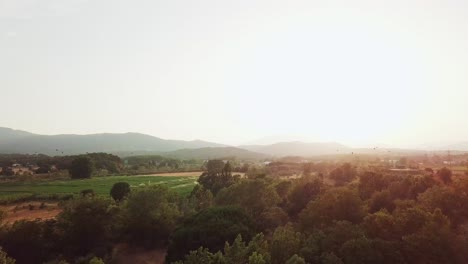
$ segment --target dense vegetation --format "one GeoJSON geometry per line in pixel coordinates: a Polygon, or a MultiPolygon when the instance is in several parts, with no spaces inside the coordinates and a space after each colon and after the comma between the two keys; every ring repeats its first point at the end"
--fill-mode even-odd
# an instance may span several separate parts
{"type": "Polygon", "coordinates": [[[50,156],[39,154],[30,155],[28,154],[0,154],[0,179],[9,179],[30,180],[34,178],[25,176],[33,176],[33,174],[38,174],[43,177],[46,175],[49,176],[78,178],[88,178],[94,176],[100,176],[126,174],[130,174],[134,175],[150,173],[169,172],[198,171],[202,170],[204,166],[204,160],[182,160],[155,155],[134,156],[123,158],[110,154],[104,153],[88,153],[83,155],[63,156],[50,156]]]}
{"type": "Polygon", "coordinates": [[[49,261],[75,263],[89,263],[100,260],[112,264],[115,244],[124,243],[135,247],[152,248],[167,248],[166,263],[396,263],[468,263],[468,235],[465,231],[468,223],[468,179],[453,174],[449,169],[427,170],[417,175],[399,175],[357,166],[349,163],[321,165],[315,164],[301,164],[301,177],[289,179],[269,175],[265,170],[252,169],[244,178],[232,174],[232,164],[217,160],[206,163],[206,170],[188,196],[183,196],[161,184],[133,189],[120,180],[107,189],[108,197],[88,195],[70,200],[56,219],[45,221],[20,221],[10,226],[2,225],[0,237],[0,258],[13,258],[19,263],[41,263],[49,261]],[[28,254],[23,253],[27,247],[28,254]]]}

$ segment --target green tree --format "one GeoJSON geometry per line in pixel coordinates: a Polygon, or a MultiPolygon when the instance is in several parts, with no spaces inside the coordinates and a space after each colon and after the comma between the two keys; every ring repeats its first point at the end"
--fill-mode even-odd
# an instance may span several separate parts
{"type": "Polygon", "coordinates": [[[7,214],[4,210],[0,209],[0,229],[2,225],[4,220],[6,219],[7,215],[7,214]]]}
{"type": "Polygon", "coordinates": [[[217,176],[221,174],[222,174],[225,164],[222,160],[209,160],[206,165],[206,172],[211,175],[215,175],[217,176]]]}
{"type": "Polygon", "coordinates": [[[402,238],[398,236],[397,228],[397,224],[395,218],[385,210],[383,210],[372,214],[368,214],[364,219],[363,226],[365,230],[367,235],[371,238],[379,238],[385,240],[397,240],[402,238]]]}
{"type": "Polygon", "coordinates": [[[175,228],[181,215],[179,204],[180,199],[178,194],[164,186],[160,185],[155,185],[132,192],[129,196],[123,210],[123,234],[130,243],[150,248],[159,245],[165,245],[169,236],[175,228]]]}
{"type": "Polygon", "coordinates": [[[408,232],[407,235],[403,236],[405,256],[407,263],[426,263],[430,264],[443,263],[467,263],[468,260],[465,252],[462,248],[466,246],[466,241],[461,240],[450,228],[450,223],[447,217],[446,218],[438,208],[434,212],[426,215],[427,217],[419,229],[414,229],[415,232],[412,234],[408,232]]]}
{"type": "Polygon", "coordinates": [[[374,213],[379,211],[383,209],[387,210],[391,212],[395,209],[395,205],[394,201],[391,196],[390,191],[386,190],[382,190],[384,191],[374,192],[371,198],[368,202],[369,211],[370,213],[374,213]]]}
{"type": "Polygon", "coordinates": [[[258,252],[253,252],[251,256],[249,256],[248,263],[249,264],[265,264],[267,263],[264,258],[263,255],[256,253],[258,252]]]}
{"type": "Polygon", "coordinates": [[[452,182],[452,171],[449,169],[445,167],[444,167],[438,171],[437,174],[440,179],[446,184],[448,184],[452,182]]]}
{"type": "Polygon", "coordinates": [[[184,260],[177,261],[172,263],[176,264],[227,264],[222,253],[219,250],[218,252],[214,254],[210,252],[207,248],[206,248],[201,247],[196,250],[190,251],[191,252],[187,255],[186,255],[184,260]]]}
{"type": "Polygon", "coordinates": [[[239,234],[243,237],[250,239],[254,232],[254,225],[250,218],[241,208],[235,207],[214,207],[202,211],[190,217],[178,228],[174,232],[171,236],[170,242],[167,253],[166,262],[170,262],[182,259],[185,254],[200,247],[209,248],[213,253],[223,249],[225,242],[233,241],[239,234]]]}
{"type": "Polygon", "coordinates": [[[213,203],[213,195],[210,191],[206,189],[201,185],[196,185],[193,189],[189,197],[190,200],[193,204],[196,211],[199,211],[211,207],[213,203]]]}
{"type": "Polygon", "coordinates": [[[7,253],[19,263],[42,263],[55,254],[60,248],[60,238],[57,234],[54,221],[28,221],[22,220],[20,221],[16,221],[13,225],[6,229],[0,237],[0,243],[4,248],[7,253]],[[25,255],[24,249],[28,249],[25,255]]]}
{"type": "Polygon", "coordinates": [[[352,181],[356,176],[356,169],[349,163],[344,163],[344,164],[330,172],[330,178],[334,180],[337,186],[341,186],[346,184],[352,181]]]}
{"type": "Polygon", "coordinates": [[[280,264],[284,263],[294,255],[300,251],[304,239],[302,234],[295,231],[291,224],[282,227],[278,227],[274,232],[270,245],[270,250],[273,264],[280,264]]]}
{"type": "Polygon", "coordinates": [[[14,259],[9,257],[6,253],[6,252],[3,251],[1,247],[0,248],[0,264],[14,264],[17,262],[14,259]]]}
{"type": "Polygon", "coordinates": [[[327,253],[323,253],[320,258],[322,264],[343,264],[343,261],[337,256],[332,252],[325,252],[327,253]]]}
{"type": "Polygon", "coordinates": [[[84,198],[73,200],[66,205],[61,213],[57,217],[57,224],[60,231],[63,235],[61,242],[63,246],[63,253],[67,256],[72,257],[83,256],[89,254],[93,254],[97,256],[104,256],[111,248],[112,229],[114,217],[116,212],[112,210],[111,200],[97,197],[84,197],[84,198]]]}
{"type": "Polygon", "coordinates": [[[300,224],[304,230],[313,230],[314,227],[318,227],[322,225],[329,225],[334,221],[345,220],[354,223],[360,223],[364,216],[365,212],[363,207],[364,205],[362,201],[355,191],[353,191],[347,188],[342,187],[340,188],[334,188],[329,190],[316,200],[309,203],[299,216],[300,224]]]}
{"type": "Polygon", "coordinates": [[[131,191],[130,186],[127,182],[117,182],[119,183],[115,183],[111,189],[110,194],[114,200],[118,202],[120,201],[129,195],[131,191]]]}
{"type": "Polygon", "coordinates": [[[389,182],[388,178],[381,174],[379,174],[372,172],[365,172],[359,175],[359,183],[358,188],[360,196],[363,200],[366,200],[370,198],[374,192],[378,192],[388,187],[389,183],[389,182]]]}
{"type": "Polygon", "coordinates": [[[239,180],[239,177],[233,176],[231,173],[231,165],[228,163],[224,164],[223,160],[209,160],[206,166],[208,170],[199,177],[198,182],[206,189],[211,191],[215,195],[222,189],[231,186],[239,180]]]}
{"type": "Polygon", "coordinates": [[[217,205],[237,205],[243,208],[252,216],[260,214],[265,210],[278,204],[280,200],[273,186],[263,179],[253,179],[255,180],[246,179],[227,188],[218,193],[215,200],[217,205]]]}
{"type": "Polygon", "coordinates": [[[89,264],[105,264],[103,260],[102,259],[97,257],[93,257],[89,262],[89,264]]]}
{"type": "Polygon", "coordinates": [[[289,200],[288,209],[289,215],[292,217],[296,217],[307,205],[311,201],[318,197],[322,188],[322,181],[318,179],[303,181],[297,181],[294,187],[291,192],[288,196],[288,202],[289,200]]]}
{"type": "Polygon", "coordinates": [[[85,156],[80,156],[82,157],[78,157],[72,161],[70,168],[69,168],[72,179],[75,179],[90,178],[92,174],[93,170],[93,166],[92,162],[90,158],[85,156]]]}
{"type": "Polygon", "coordinates": [[[290,259],[285,262],[287,264],[306,264],[305,260],[301,257],[296,254],[294,254],[290,259]]]}

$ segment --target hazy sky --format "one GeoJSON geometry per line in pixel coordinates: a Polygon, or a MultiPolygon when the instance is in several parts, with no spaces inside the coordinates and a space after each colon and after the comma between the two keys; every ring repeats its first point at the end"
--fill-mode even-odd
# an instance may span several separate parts
{"type": "Polygon", "coordinates": [[[74,133],[121,132],[134,131],[172,139],[200,139],[235,144],[278,135],[312,141],[335,141],[352,145],[375,143],[402,145],[430,142],[468,140],[468,1],[427,0],[415,1],[324,1],[186,0],[147,1],[87,0],[0,0],[0,125],[45,134],[74,133]]]}

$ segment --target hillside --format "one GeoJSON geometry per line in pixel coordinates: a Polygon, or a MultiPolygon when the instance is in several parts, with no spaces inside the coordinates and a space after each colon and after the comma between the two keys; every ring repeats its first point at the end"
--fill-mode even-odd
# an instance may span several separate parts
{"type": "Polygon", "coordinates": [[[307,143],[296,141],[292,142],[284,142],[268,145],[251,145],[239,146],[240,147],[252,151],[275,156],[311,156],[324,155],[337,154],[345,152],[348,152],[352,149],[348,147],[341,144],[332,142],[328,143],[307,143]]]}
{"type": "Polygon", "coordinates": [[[0,127],[0,145],[6,143],[12,142],[23,138],[31,136],[35,136],[35,134],[29,132],[18,130],[16,130],[9,128],[0,127]]]}
{"type": "Polygon", "coordinates": [[[188,149],[210,147],[223,147],[224,145],[215,143],[197,140],[192,141],[174,140],[168,140],[148,135],[137,133],[128,133],[118,134],[108,133],[84,135],[65,134],[63,135],[38,135],[22,131],[3,128],[0,131],[0,153],[17,153],[21,154],[30,153],[40,153],[50,155],[65,155],[80,154],[88,152],[105,152],[109,153],[141,151],[162,152],[167,152],[182,149],[188,149]]]}
{"type": "Polygon", "coordinates": [[[163,156],[176,158],[181,159],[219,159],[231,157],[234,157],[242,159],[255,159],[255,160],[268,158],[269,155],[264,154],[243,149],[234,147],[206,147],[208,148],[192,149],[182,149],[170,152],[162,153],[163,156]]]}

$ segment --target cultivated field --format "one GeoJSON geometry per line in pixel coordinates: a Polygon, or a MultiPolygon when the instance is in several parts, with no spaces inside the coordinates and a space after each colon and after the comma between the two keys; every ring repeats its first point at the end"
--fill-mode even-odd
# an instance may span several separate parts
{"type": "Polygon", "coordinates": [[[90,179],[74,180],[52,180],[25,182],[8,182],[0,184],[0,201],[10,200],[14,200],[18,198],[31,196],[34,195],[40,197],[47,198],[55,195],[60,196],[71,194],[79,194],[82,190],[91,189],[98,195],[109,195],[110,190],[113,185],[118,182],[126,182],[130,184],[132,188],[136,188],[147,185],[153,185],[160,184],[165,185],[181,194],[185,195],[189,193],[195,185],[199,174],[194,172],[191,176],[187,175],[183,176],[176,176],[168,177],[168,175],[162,176],[154,176],[150,175],[140,176],[117,176],[95,177],[90,179]]]}

